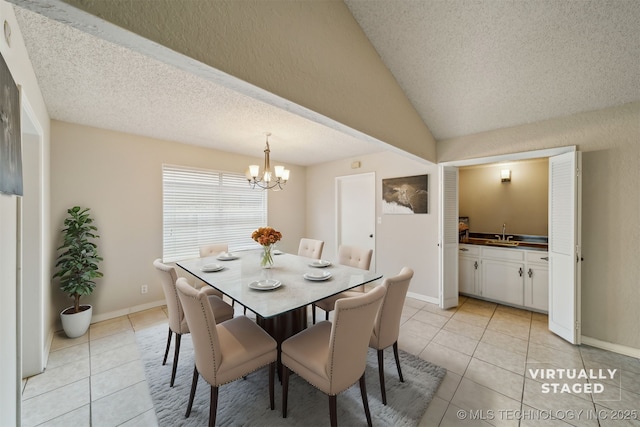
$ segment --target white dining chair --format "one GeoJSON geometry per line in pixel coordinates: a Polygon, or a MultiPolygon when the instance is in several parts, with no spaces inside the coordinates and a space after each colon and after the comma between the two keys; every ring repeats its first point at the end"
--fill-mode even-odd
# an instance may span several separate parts
{"type": "MultiPolygon", "coordinates": [[[[217,256],[223,253],[229,252],[229,248],[228,243],[212,243],[214,244],[204,245],[200,246],[199,250],[200,258],[211,257],[217,256]]],[[[231,306],[234,307],[236,301],[230,297],[231,301],[231,306]]],[[[244,310],[244,313],[246,316],[247,308],[243,306],[244,310]]]]}
{"type": "Polygon", "coordinates": [[[323,251],[324,241],[320,240],[313,239],[307,238],[301,238],[298,251],[298,255],[314,259],[320,259],[323,251]]]}
{"type": "Polygon", "coordinates": [[[377,314],[374,324],[374,328],[369,341],[369,346],[377,351],[382,404],[387,405],[385,385],[383,357],[383,350],[392,346],[400,382],[404,382],[399,357],[397,340],[398,341],[400,326],[400,321],[407,292],[414,273],[413,270],[404,266],[398,275],[384,279],[381,286],[387,290],[380,309],[377,314]]]}
{"type": "Polygon", "coordinates": [[[192,385],[186,413],[186,417],[190,416],[199,375],[210,385],[209,427],[215,425],[217,412],[219,387],[243,377],[265,366],[269,366],[269,387],[270,409],[274,410],[274,379],[277,356],[277,342],[261,328],[245,316],[240,316],[222,323],[218,322],[206,294],[191,287],[184,278],[179,278],[176,284],[179,298],[184,308],[186,319],[192,334],[195,364],[192,385]]]}
{"type": "MultiPolygon", "coordinates": [[[[167,342],[162,366],[166,364],[167,359],[173,334],[175,333],[174,354],[172,372],[170,382],[170,387],[173,387],[177,369],[182,335],[186,334],[190,332],[176,288],[176,283],[178,279],[175,268],[166,264],[162,263],[161,259],[157,259],[152,263],[159,273],[164,294],[166,299],[169,322],[169,326],[167,342]]],[[[216,315],[216,319],[221,322],[231,319],[234,315],[234,309],[220,298],[222,294],[211,287],[207,286],[202,289],[203,294],[206,294],[210,300],[210,304],[216,315]]]]}
{"type": "MultiPolygon", "coordinates": [[[[373,249],[366,249],[354,246],[346,245],[340,245],[338,252],[338,264],[354,267],[365,270],[369,270],[373,253],[373,249]]],[[[335,303],[338,299],[343,298],[357,296],[365,291],[364,285],[352,289],[324,299],[312,304],[312,322],[316,324],[316,307],[320,308],[325,311],[325,320],[329,320],[329,314],[334,308],[335,303]]]]}
{"type": "Polygon", "coordinates": [[[359,381],[362,399],[368,426],[372,425],[365,383],[365,370],[367,363],[368,344],[374,320],[387,289],[379,285],[371,291],[352,298],[343,298],[336,302],[334,322],[322,321],[285,340],[281,346],[281,356],[283,367],[282,392],[283,398],[282,408],[283,418],[287,416],[288,391],[290,370],[292,371],[329,396],[329,409],[331,426],[337,426],[337,411],[336,396],[359,381]]]}

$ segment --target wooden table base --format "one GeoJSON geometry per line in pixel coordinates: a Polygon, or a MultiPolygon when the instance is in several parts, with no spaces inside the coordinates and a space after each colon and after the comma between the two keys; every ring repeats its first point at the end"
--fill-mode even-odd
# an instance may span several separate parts
{"type": "Polygon", "coordinates": [[[307,328],[307,306],[270,318],[264,318],[260,316],[256,316],[256,323],[266,331],[271,336],[277,341],[278,351],[277,369],[279,378],[281,378],[282,369],[281,362],[281,345],[283,341],[301,331],[307,328]]]}

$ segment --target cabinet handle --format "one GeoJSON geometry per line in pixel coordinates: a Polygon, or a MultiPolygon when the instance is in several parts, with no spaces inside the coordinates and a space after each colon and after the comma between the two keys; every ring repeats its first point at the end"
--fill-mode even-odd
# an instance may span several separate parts
{"type": "Polygon", "coordinates": [[[519,269],[519,276],[522,277],[523,275],[523,269],[521,266],[519,269]]]}
{"type": "Polygon", "coordinates": [[[469,249],[467,248],[459,248],[460,251],[469,251],[469,249]]]}
{"type": "Polygon", "coordinates": [[[532,278],[533,274],[533,272],[531,268],[530,268],[528,272],[529,279],[530,278],[532,278]]]}
{"type": "Polygon", "coordinates": [[[547,261],[549,260],[549,259],[548,255],[547,257],[541,257],[540,259],[547,261]]]}
{"type": "Polygon", "coordinates": [[[475,261],[474,264],[474,269],[478,270],[476,269],[478,269],[478,261],[475,261]]]}

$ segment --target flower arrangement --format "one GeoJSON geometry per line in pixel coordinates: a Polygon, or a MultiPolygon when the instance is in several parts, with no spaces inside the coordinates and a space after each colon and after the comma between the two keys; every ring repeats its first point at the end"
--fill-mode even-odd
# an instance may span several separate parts
{"type": "Polygon", "coordinates": [[[273,265],[272,250],[273,244],[282,239],[282,234],[273,228],[268,226],[266,227],[261,227],[252,232],[252,239],[258,243],[263,247],[263,251],[261,261],[261,266],[267,268],[271,267],[273,265]]]}

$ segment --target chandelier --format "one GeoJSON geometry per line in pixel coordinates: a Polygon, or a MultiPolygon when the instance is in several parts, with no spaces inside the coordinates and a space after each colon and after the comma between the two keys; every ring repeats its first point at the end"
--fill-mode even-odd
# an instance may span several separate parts
{"type": "Polygon", "coordinates": [[[270,163],[270,148],[268,139],[271,133],[267,132],[266,135],[266,146],[264,150],[264,165],[263,170],[261,173],[259,165],[250,165],[246,173],[247,180],[252,188],[258,187],[264,189],[273,189],[276,191],[282,190],[284,185],[288,182],[290,171],[282,166],[275,166],[272,170],[270,163]]]}

